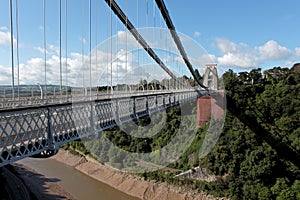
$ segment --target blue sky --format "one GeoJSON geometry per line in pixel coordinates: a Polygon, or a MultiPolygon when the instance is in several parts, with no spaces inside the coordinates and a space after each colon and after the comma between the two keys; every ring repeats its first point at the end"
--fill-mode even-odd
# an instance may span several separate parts
{"type": "Polygon", "coordinates": [[[300,14],[297,10],[300,6],[300,1],[294,0],[280,1],[282,0],[262,0],[242,1],[238,0],[222,1],[215,0],[207,1],[196,1],[188,0],[186,1],[177,1],[173,3],[166,1],[171,14],[177,29],[192,37],[195,32],[198,32],[196,40],[211,54],[223,59],[224,67],[226,58],[228,58],[228,64],[230,55],[236,58],[249,56],[251,58],[264,57],[257,61],[257,65],[253,62],[245,63],[244,67],[248,68],[259,66],[263,68],[268,68],[279,65],[284,66],[289,66],[295,62],[299,62],[299,52],[300,40],[300,14]],[[233,49],[239,49],[236,51],[246,51],[238,53],[233,49]]]}
{"type": "MultiPolygon", "coordinates": [[[[238,71],[251,69],[259,67],[266,69],[276,66],[290,67],[295,63],[300,61],[300,14],[298,10],[300,6],[300,0],[251,0],[246,1],[236,0],[221,1],[217,0],[164,0],[177,31],[189,37],[205,50],[211,62],[217,63],[220,69],[225,70],[232,68],[238,71]]],[[[21,83],[42,82],[44,50],[44,31],[46,27],[46,40],[48,76],[48,81],[57,85],[58,68],[53,69],[59,62],[59,0],[46,0],[46,25],[44,27],[43,0],[28,0],[24,1],[18,0],[19,38],[18,42],[20,63],[21,83]]],[[[82,0],[68,0],[68,29],[66,34],[65,6],[66,0],[62,0],[62,58],[68,57],[69,70],[78,71],[81,65],[82,52],[88,57],[90,48],[94,50],[97,42],[100,43],[110,37],[110,12],[104,0],[92,0],[92,38],[90,47],[89,30],[89,1],[85,0],[84,7],[84,34],[82,34],[82,0]],[[66,36],[68,49],[66,50],[66,36]]],[[[136,27],[142,28],[147,26],[151,27],[164,28],[157,10],[153,12],[154,5],[152,0],[116,0],[124,12],[128,13],[129,18],[136,27]]],[[[1,0],[0,5],[0,84],[11,84],[11,62],[10,33],[9,0],[1,0]]],[[[113,34],[124,32],[124,27],[113,14],[112,23],[113,34]]],[[[13,0],[14,41],[15,47],[17,42],[16,27],[16,0],[13,0]]],[[[132,59],[137,56],[132,55],[132,59]]]]}

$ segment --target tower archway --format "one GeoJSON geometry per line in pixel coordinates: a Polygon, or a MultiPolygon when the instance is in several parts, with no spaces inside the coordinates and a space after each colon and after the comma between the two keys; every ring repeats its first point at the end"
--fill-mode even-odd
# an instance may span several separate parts
{"type": "Polygon", "coordinates": [[[206,68],[203,79],[203,84],[206,86],[210,89],[214,90],[218,90],[218,77],[217,68],[217,64],[205,64],[206,68]]]}

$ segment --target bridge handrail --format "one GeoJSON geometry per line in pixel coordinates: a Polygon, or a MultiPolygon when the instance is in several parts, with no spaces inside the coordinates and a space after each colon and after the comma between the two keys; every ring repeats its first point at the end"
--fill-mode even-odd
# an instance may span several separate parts
{"type": "MultiPolygon", "coordinates": [[[[37,100],[34,104],[25,102],[22,104],[20,104],[20,101],[12,101],[8,103],[6,102],[0,102],[0,113],[5,111],[6,110],[15,111],[22,110],[39,106],[40,108],[59,105],[68,105],[73,103],[74,102],[78,103],[82,102],[93,101],[97,102],[100,101],[107,101],[107,99],[116,100],[114,99],[131,98],[142,97],[160,94],[168,94],[185,93],[189,93],[198,90],[192,89],[183,89],[185,90],[162,91],[153,91],[151,90],[142,92],[132,93],[131,94],[127,93],[118,92],[113,94],[100,94],[98,93],[91,96],[74,95],[70,95],[60,98],[56,98],[54,99],[50,98],[42,100],[41,99],[37,100]],[[2,106],[1,108],[1,104],[7,104],[11,106],[2,106]]],[[[205,92],[203,89],[201,92],[205,92]]]]}
{"type": "MultiPolygon", "coordinates": [[[[68,102],[35,106],[0,110],[0,166],[16,161],[25,157],[36,155],[44,151],[49,151],[53,152],[57,147],[65,143],[91,135],[97,135],[97,131],[105,130],[124,123],[164,110],[195,98],[199,97],[199,91],[193,90],[185,90],[180,92],[178,91],[150,92],[137,94],[129,96],[119,95],[107,95],[105,99],[94,99],[90,98],[82,99],[79,98],[80,101],[68,102]]],[[[207,91],[203,91],[201,95],[205,95],[207,91]]]]}

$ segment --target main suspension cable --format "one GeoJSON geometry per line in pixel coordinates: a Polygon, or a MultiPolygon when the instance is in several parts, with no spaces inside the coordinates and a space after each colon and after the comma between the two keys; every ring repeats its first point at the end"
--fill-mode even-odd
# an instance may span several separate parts
{"type": "Polygon", "coordinates": [[[200,86],[205,89],[208,90],[208,88],[202,84],[195,72],[192,66],[184,49],[180,39],[175,29],[175,27],[173,24],[167,9],[163,0],[156,0],[156,3],[161,12],[162,16],[163,16],[165,21],[177,47],[185,63],[193,77],[200,86]]]}
{"type": "MultiPolygon", "coordinates": [[[[127,28],[135,38],[146,51],[148,50],[148,53],[155,61],[169,76],[177,81],[178,81],[177,77],[173,74],[173,72],[169,69],[168,68],[153,50],[147,43],[144,39],[129,20],[127,20],[127,28]]],[[[126,16],[122,10],[120,8],[117,3],[113,0],[105,0],[106,2],[110,7],[113,12],[117,15],[124,25],[126,24],[126,16]]]]}

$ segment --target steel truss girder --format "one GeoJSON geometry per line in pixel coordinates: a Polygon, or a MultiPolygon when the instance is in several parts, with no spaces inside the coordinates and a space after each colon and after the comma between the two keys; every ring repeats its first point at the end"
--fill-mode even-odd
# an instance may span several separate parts
{"type": "Polygon", "coordinates": [[[151,114],[173,107],[191,99],[199,98],[199,92],[193,90],[185,91],[170,93],[171,92],[163,93],[151,94],[128,97],[122,97],[91,101],[86,101],[52,105],[41,106],[38,108],[24,108],[5,110],[0,110],[0,167],[15,161],[31,156],[43,154],[45,158],[49,154],[56,152],[60,145],[79,139],[90,137],[96,137],[99,132],[151,114]]]}

